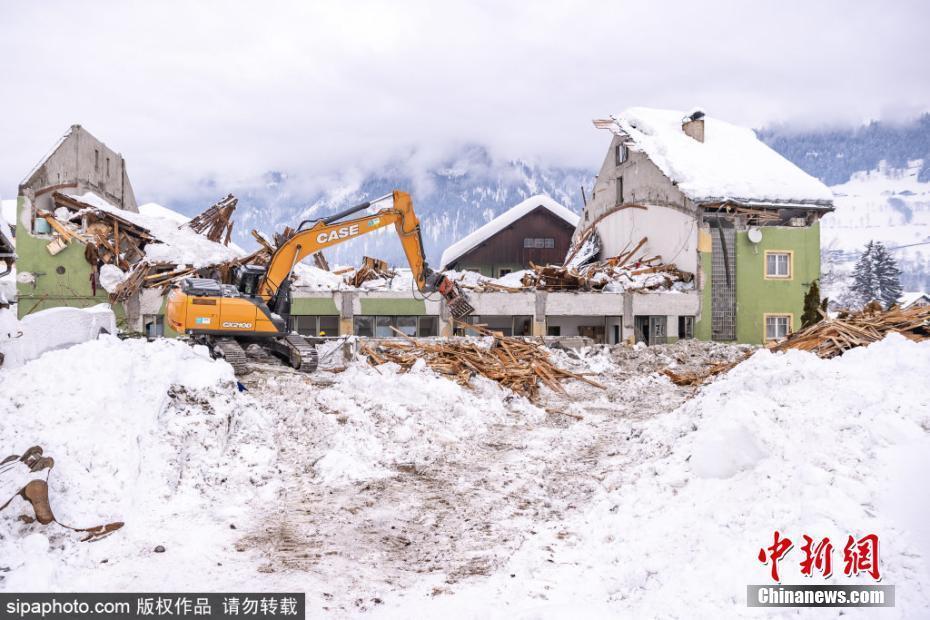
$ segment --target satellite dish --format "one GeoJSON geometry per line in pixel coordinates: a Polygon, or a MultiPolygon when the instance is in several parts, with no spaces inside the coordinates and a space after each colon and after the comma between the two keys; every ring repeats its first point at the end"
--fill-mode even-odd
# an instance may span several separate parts
{"type": "Polygon", "coordinates": [[[760,228],[753,227],[748,230],[748,238],[751,243],[757,244],[761,242],[762,238],[762,232],[760,228]]]}

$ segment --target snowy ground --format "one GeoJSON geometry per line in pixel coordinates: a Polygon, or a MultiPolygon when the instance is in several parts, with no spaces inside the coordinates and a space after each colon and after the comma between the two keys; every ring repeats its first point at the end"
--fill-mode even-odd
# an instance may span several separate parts
{"type": "MultiPolygon", "coordinates": [[[[762,352],[701,391],[676,387],[654,371],[667,365],[737,356],[735,348],[689,343],[644,349],[615,348],[556,354],[560,364],[597,373],[608,390],[571,382],[567,398],[544,391],[539,404],[519,399],[483,379],[467,390],[421,367],[408,374],[351,363],[345,372],[312,375],[265,369],[247,376],[245,393],[237,392],[229,367],[177,342],[120,341],[106,336],[0,373],[0,456],[40,443],[57,461],[50,479],[53,506],[61,521],[82,527],[122,519],[126,527],[97,544],[80,543],[66,530],[19,522],[28,506],[17,499],[0,514],[0,590],[294,590],[307,592],[309,615],[391,617],[688,617],[779,616],[745,608],[745,585],[766,582],[769,569],[754,558],[776,528],[798,540],[803,532],[840,540],[848,532],[881,535],[883,583],[897,585],[898,606],[881,614],[852,610],[849,617],[926,617],[930,612],[928,495],[913,487],[929,467],[930,395],[922,389],[930,364],[930,343],[914,344],[898,336],[827,362],[797,351],[785,355],[762,352]]],[[[787,611],[781,617],[837,617],[838,610],[787,611]]],[[[803,582],[793,561],[781,564],[785,583],[803,582]]],[[[854,583],[840,572],[835,583],[854,583]]]]}

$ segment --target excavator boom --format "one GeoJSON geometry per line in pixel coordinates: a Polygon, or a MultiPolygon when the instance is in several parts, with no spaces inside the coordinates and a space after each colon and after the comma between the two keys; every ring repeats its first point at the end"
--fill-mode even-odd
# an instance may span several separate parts
{"type": "Polygon", "coordinates": [[[454,317],[461,318],[474,311],[457,284],[429,268],[425,257],[418,217],[414,212],[410,195],[405,192],[396,191],[372,202],[366,202],[324,219],[318,220],[308,228],[302,229],[309,221],[302,222],[295,234],[278,248],[269,262],[265,278],[260,287],[260,295],[267,302],[272,303],[291,275],[296,264],[316,252],[390,225],[394,226],[400,240],[418,290],[424,293],[435,291],[440,292],[454,317]],[[342,218],[367,209],[390,197],[393,201],[391,206],[361,217],[346,220],[342,218]]]}

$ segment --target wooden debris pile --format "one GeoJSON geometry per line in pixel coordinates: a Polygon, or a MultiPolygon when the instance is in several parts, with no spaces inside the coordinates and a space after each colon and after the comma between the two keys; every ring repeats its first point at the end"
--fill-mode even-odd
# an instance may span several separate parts
{"type": "Polygon", "coordinates": [[[599,388],[605,388],[583,375],[559,368],[552,363],[548,351],[538,342],[512,337],[505,337],[499,332],[494,332],[482,326],[460,323],[461,326],[494,339],[489,347],[478,341],[463,339],[436,341],[414,340],[398,332],[405,339],[400,341],[382,341],[376,345],[366,342],[362,344],[360,352],[368,357],[370,363],[377,366],[392,361],[408,371],[420,358],[436,372],[447,376],[466,386],[472,377],[480,375],[497,382],[515,393],[532,399],[537,396],[540,384],[545,384],[556,393],[566,394],[561,382],[567,380],[580,380],[599,388]]]}
{"type": "Polygon", "coordinates": [[[147,244],[159,242],[149,230],[132,222],[118,214],[92,206],[65,194],[54,192],[52,196],[56,210],[55,214],[44,211],[37,211],[36,216],[45,220],[58,236],[47,245],[48,251],[54,255],[64,249],[70,241],[75,240],[85,245],[85,258],[91,265],[113,264],[125,271],[145,258],[144,250],[147,244]]]}
{"type": "Polygon", "coordinates": [[[231,217],[236,208],[238,199],[231,194],[228,195],[188,222],[187,226],[196,232],[203,235],[212,241],[228,245],[231,239],[233,224],[231,217]]]}
{"type": "Polygon", "coordinates": [[[916,306],[903,310],[896,306],[887,311],[868,309],[861,312],[842,315],[835,319],[827,319],[792,334],[788,338],[769,347],[773,351],[784,351],[790,349],[796,349],[813,352],[822,358],[833,358],[852,348],[867,345],[880,340],[890,333],[895,332],[911,340],[922,341],[930,338],[930,306],[916,306]]]}
{"type": "Polygon", "coordinates": [[[613,257],[579,266],[572,266],[568,263],[562,266],[549,265],[539,266],[531,263],[532,272],[525,275],[521,283],[526,287],[552,291],[571,290],[602,290],[612,282],[619,283],[624,289],[651,290],[671,287],[675,281],[691,282],[693,274],[681,271],[674,265],[663,263],[660,255],[652,256],[638,255],[648,239],[644,236],[632,249],[628,243],[621,253],[613,257]],[[643,279],[637,276],[654,275],[658,277],[643,279]]]}
{"type": "MultiPolygon", "coordinates": [[[[896,306],[887,311],[870,309],[844,315],[834,319],[826,319],[790,335],[784,340],[768,345],[768,349],[776,352],[794,349],[812,352],[822,358],[832,358],[840,355],[847,350],[876,342],[893,332],[915,341],[930,340],[930,306],[914,307],[903,310],[896,306]]],[[[749,356],[751,352],[739,360],[711,365],[700,372],[676,373],[669,368],[661,371],[678,385],[699,385],[716,376],[731,369],[749,356]]]]}
{"type": "Polygon", "coordinates": [[[345,277],[345,282],[349,285],[358,288],[365,282],[378,279],[389,279],[395,277],[397,273],[390,269],[386,261],[379,259],[365,256],[360,267],[345,277]]]}

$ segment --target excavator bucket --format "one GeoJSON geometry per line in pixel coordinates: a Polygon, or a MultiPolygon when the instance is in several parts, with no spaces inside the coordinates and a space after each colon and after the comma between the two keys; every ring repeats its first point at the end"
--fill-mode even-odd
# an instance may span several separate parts
{"type": "Polygon", "coordinates": [[[453,281],[443,276],[442,280],[438,288],[440,293],[443,297],[453,317],[459,319],[472,314],[475,310],[460,287],[453,281]]]}

